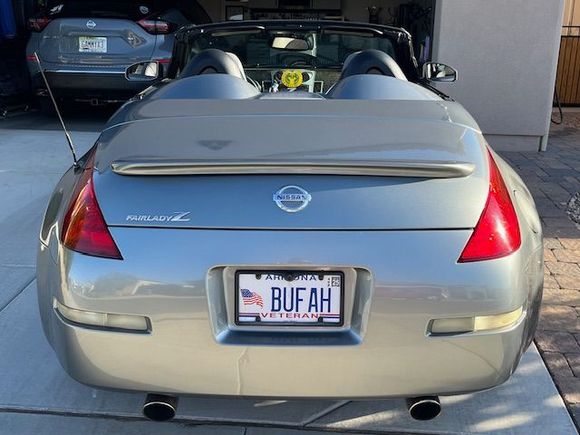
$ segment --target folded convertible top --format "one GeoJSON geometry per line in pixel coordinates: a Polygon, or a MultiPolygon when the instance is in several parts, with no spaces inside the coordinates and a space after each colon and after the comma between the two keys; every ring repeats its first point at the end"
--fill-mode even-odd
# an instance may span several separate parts
{"type": "Polygon", "coordinates": [[[480,133],[473,119],[457,103],[438,101],[415,101],[295,100],[253,100],[223,101],[153,100],[138,107],[139,119],[127,120],[108,127],[100,137],[97,164],[100,172],[111,170],[124,175],[172,175],[222,173],[285,173],[387,175],[443,178],[468,176],[481,157],[480,133]]]}
{"type": "Polygon", "coordinates": [[[165,222],[164,226],[182,226],[201,228],[250,228],[443,229],[472,228],[481,214],[489,189],[485,142],[473,120],[456,103],[441,101],[397,101],[252,99],[235,101],[153,100],[135,107],[133,117],[106,129],[99,139],[95,160],[97,171],[94,175],[95,190],[108,225],[156,225],[160,223],[128,222],[126,217],[137,213],[192,212],[192,222],[182,223],[165,222]],[[292,218],[273,219],[271,201],[263,201],[285,185],[300,185],[316,197],[306,212],[292,218]],[[355,212],[362,207],[370,211],[361,217],[355,212]],[[232,213],[223,213],[223,204],[227,204],[232,213]]]}

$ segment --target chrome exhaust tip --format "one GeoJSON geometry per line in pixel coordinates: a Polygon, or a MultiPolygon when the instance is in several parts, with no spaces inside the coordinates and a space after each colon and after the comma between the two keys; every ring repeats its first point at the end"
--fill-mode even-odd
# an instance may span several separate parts
{"type": "Polygon", "coordinates": [[[407,405],[410,416],[416,420],[424,421],[431,420],[440,415],[441,411],[441,406],[439,397],[435,396],[424,396],[422,397],[411,398],[407,399],[407,405]]]}
{"type": "Polygon", "coordinates": [[[155,394],[148,394],[145,400],[142,411],[144,416],[150,420],[159,422],[168,421],[174,418],[176,414],[178,402],[178,398],[174,396],[161,395],[155,394]]]}

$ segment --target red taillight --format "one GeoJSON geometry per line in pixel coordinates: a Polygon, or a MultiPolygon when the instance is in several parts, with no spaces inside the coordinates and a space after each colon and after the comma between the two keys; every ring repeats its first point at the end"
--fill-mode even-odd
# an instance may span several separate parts
{"type": "Polygon", "coordinates": [[[521,237],[517,215],[511,200],[510,195],[492,154],[488,151],[490,178],[489,193],[484,210],[473,232],[458,261],[462,263],[495,259],[504,257],[516,251],[521,246],[521,237]]]}
{"type": "Polygon", "coordinates": [[[173,29],[172,24],[168,22],[160,20],[146,19],[142,19],[136,23],[141,26],[144,30],[151,34],[166,34],[170,33],[173,29]]]}
{"type": "Polygon", "coordinates": [[[93,184],[93,155],[87,162],[82,174],[75,187],[71,201],[63,222],[61,234],[61,240],[64,246],[74,251],[93,256],[117,259],[123,259],[109,231],[95,196],[93,184]]]}
{"type": "Polygon", "coordinates": [[[33,31],[38,32],[42,31],[50,22],[51,21],[49,18],[43,17],[37,17],[35,18],[30,18],[28,21],[28,28],[33,31]]]}

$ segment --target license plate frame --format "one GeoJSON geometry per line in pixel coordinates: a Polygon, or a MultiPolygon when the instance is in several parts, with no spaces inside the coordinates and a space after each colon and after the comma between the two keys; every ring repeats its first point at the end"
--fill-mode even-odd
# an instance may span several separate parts
{"type": "Polygon", "coordinates": [[[88,36],[78,36],[78,47],[79,53],[102,54],[106,54],[108,51],[108,37],[88,36]],[[95,43],[95,47],[91,47],[89,46],[91,42],[95,43]],[[96,44],[97,42],[100,44],[96,44]]]}
{"type": "Polygon", "coordinates": [[[235,271],[234,287],[235,296],[234,301],[234,322],[237,327],[247,327],[252,329],[263,328],[265,327],[270,328],[282,327],[286,329],[313,328],[335,329],[344,327],[345,323],[345,276],[344,272],[335,270],[323,271],[301,270],[265,270],[252,269],[248,270],[239,270],[235,271]],[[315,275],[324,277],[329,276],[336,276],[340,278],[340,283],[339,290],[340,300],[338,304],[339,308],[339,314],[338,321],[327,322],[321,321],[324,316],[317,321],[306,322],[288,321],[240,321],[240,310],[240,275],[284,275],[291,274],[295,276],[315,275]]]}

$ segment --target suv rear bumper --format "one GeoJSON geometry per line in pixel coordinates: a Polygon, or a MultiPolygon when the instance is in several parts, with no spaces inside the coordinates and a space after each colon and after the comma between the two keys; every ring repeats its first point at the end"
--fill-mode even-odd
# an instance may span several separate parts
{"type": "MultiPolygon", "coordinates": [[[[45,73],[53,91],[57,97],[78,99],[90,99],[94,98],[109,99],[113,99],[117,101],[123,101],[128,99],[149,86],[149,83],[134,82],[130,82],[125,78],[124,71],[94,71],[90,70],[86,71],[60,69],[56,70],[47,70],[45,73]]],[[[39,72],[32,76],[32,85],[37,94],[47,89],[39,72]]]]}

